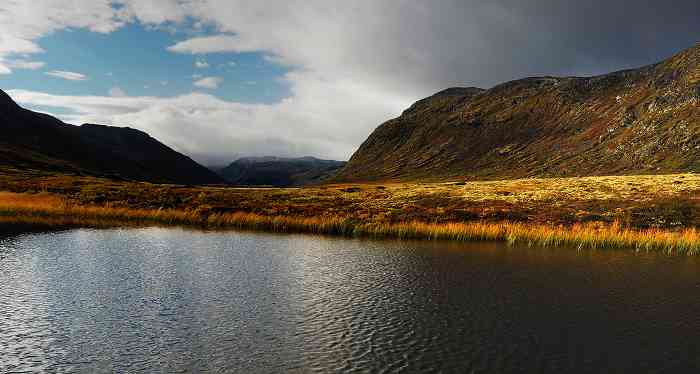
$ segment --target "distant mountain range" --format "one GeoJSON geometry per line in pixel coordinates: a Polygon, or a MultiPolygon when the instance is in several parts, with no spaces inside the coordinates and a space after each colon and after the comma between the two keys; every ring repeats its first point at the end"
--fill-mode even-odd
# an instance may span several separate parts
{"type": "Polygon", "coordinates": [[[135,129],[89,124],[78,126],[67,124],[49,115],[31,111],[20,107],[4,92],[0,89],[0,128],[2,132],[0,139],[0,164],[20,168],[25,168],[147,181],[189,184],[213,184],[226,183],[222,178],[189,158],[171,149],[145,133],[135,129]]]}
{"type": "Polygon", "coordinates": [[[417,102],[398,117],[379,126],[361,146],[334,181],[398,180],[440,180],[460,178],[500,178],[542,176],[579,176],[590,175],[700,171],[700,44],[659,63],[638,69],[622,71],[590,78],[554,77],[529,78],[502,84],[487,90],[476,88],[451,88],[417,102]]]}
{"type": "Polygon", "coordinates": [[[220,175],[234,185],[287,187],[321,183],[334,175],[344,166],[345,162],[329,160],[323,160],[312,157],[291,158],[271,157],[245,157],[237,160],[219,171],[220,175]]]}

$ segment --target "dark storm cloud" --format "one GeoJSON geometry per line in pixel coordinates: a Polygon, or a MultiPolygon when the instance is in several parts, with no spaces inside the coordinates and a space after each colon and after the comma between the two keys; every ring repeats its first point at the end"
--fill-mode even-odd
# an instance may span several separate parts
{"type": "MultiPolygon", "coordinates": [[[[417,52],[424,51],[422,71],[415,75],[421,77],[423,84],[434,89],[458,83],[487,87],[507,80],[536,75],[589,75],[654,63],[700,41],[700,1],[676,1],[672,2],[648,1],[556,1],[552,0],[518,1],[497,0],[486,2],[443,2],[420,11],[425,17],[425,25],[418,27],[406,25],[417,52]],[[423,30],[423,35],[411,30],[423,30]]],[[[408,12],[414,23],[420,21],[412,8],[408,12]]]]}

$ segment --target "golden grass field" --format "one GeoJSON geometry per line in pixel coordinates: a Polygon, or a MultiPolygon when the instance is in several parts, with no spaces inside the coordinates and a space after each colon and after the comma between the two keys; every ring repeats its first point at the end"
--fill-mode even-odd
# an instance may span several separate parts
{"type": "Polygon", "coordinates": [[[0,223],[16,223],[58,226],[179,225],[209,228],[241,228],[285,232],[304,232],[335,235],[460,240],[495,240],[534,245],[563,245],[584,248],[631,248],[637,250],[692,254],[700,253],[699,223],[700,177],[694,174],[535,179],[438,183],[402,183],[331,185],[302,188],[235,188],[218,186],[202,187],[118,181],[83,176],[71,176],[9,169],[0,174],[0,206],[0,223]]]}

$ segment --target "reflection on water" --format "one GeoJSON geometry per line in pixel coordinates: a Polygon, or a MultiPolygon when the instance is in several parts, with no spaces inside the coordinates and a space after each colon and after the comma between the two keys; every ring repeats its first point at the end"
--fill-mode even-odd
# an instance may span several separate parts
{"type": "Polygon", "coordinates": [[[578,252],[568,249],[534,249],[482,243],[476,244],[350,240],[297,235],[207,232],[153,228],[113,230],[85,230],[0,236],[0,372],[27,371],[72,372],[374,372],[599,372],[603,371],[670,372],[697,370],[695,339],[700,331],[700,264],[696,258],[673,258],[617,252],[578,252]]]}

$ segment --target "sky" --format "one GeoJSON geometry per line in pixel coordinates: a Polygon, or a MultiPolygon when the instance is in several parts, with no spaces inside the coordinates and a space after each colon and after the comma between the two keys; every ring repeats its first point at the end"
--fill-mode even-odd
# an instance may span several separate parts
{"type": "Polygon", "coordinates": [[[413,102],[448,87],[473,86],[488,88],[502,82],[536,75],[587,76],[651,64],[700,42],[700,0],[657,1],[475,0],[360,0],[350,1],[310,0],[266,1],[220,0],[0,0],[0,87],[25,107],[55,115],[69,124],[96,123],[137,128],[206,165],[225,165],[240,156],[312,156],[346,161],[377,125],[398,115],[413,102]]]}

